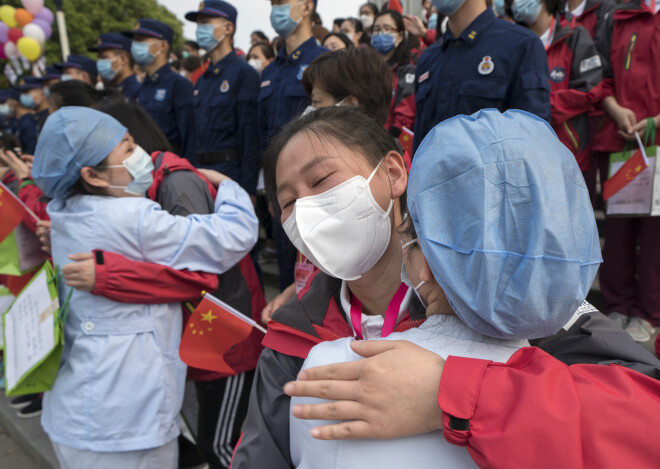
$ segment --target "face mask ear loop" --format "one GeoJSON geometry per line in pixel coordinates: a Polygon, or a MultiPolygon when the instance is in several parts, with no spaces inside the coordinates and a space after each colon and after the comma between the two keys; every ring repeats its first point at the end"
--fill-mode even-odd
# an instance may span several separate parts
{"type": "MultiPolygon", "coordinates": [[[[379,162],[377,166],[376,166],[367,180],[367,186],[369,186],[377,171],[381,165],[384,160],[384,156],[379,162]]],[[[393,207],[393,202],[394,202],[392,198],[390,198],[390,202],[387,210],[383,217],[384,218],[388,217],[393,207]]]]}

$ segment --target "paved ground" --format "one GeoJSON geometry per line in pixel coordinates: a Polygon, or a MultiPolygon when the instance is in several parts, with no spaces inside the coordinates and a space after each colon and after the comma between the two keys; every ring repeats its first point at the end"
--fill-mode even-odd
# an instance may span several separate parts
{"type": "Polygon", "coordinates": [[[27,455],[7,433],[0,426],[0,466],[4,469],[37,469],[38,465],[31,459],[27,455]]]}

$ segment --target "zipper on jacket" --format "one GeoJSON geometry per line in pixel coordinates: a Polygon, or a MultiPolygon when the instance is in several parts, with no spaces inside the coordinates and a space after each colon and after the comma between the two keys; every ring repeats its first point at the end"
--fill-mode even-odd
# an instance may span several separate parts
{"type": "Polygon", "coordinates": [[[563,126],[568,135],[572,142],[574,147],[574,151],[577,152],[579,149],[579,144],[576,138],[570,128],[568,124],[568,121],[563,121],[563,126]]]}
{"type": "Polygon", "coordinates": [[[632,56],[636,42],[637,38],[637,33],[633,33],[631,37],[627,52],[625,65],[625,69],[627,72],[630,68],[632,60],[632,56]]]}

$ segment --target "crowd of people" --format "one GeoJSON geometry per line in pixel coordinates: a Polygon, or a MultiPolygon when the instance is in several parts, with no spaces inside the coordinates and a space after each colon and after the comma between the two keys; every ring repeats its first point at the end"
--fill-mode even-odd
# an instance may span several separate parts
{"type": "MultiPolygon", "coordinates": [[[[173,468],[205,463],[214,468],[421,467],[658,467],[660,456],[654,437],[660,413],[660,361],[638,344],[652,340],[660,313],[660,216],[606,216],[603,253],[593,210],[603,206],[601,188],[610,177],[610,156],[643,142],[648,149],[660,144],[660,84],[660,2],[645,0],[423,0],[421,17],[404,13],[400,2],[367,3],[325,28],[314,0],[271,0],[270,21],[277,38],[254,30],[247,53],[234,45],[239,4],[209,0],[184,16],[196,25],[196,38],[175,52],[173,29],[156,19],[139,18],[131,31],[99,31],[98,42],[68,57],[0,91],[1,179],[40,219],[24,218],[62,275],[58,296],[69,297],[62,362],[52,389],[41,395],[20,396],[11,402],[23,417],[39,415],[62,468],[173,468]],[[203,290],[267,327],[266,335],[252,334],[224,356],[233,373],[188,368],[178,357],[182,331],[203,290]],[[186,380],[194,382],[199,415],[194,432],[197,462],[188,461],[179,418],[186,380]],[[266,302],[260,262],[276,258],[280,294],[266,302]],[[602,313],[585,301],[597,275],[603,299],[602,313]]],[[[31,278],[2,276],[0,282],[18,292],[31,278]]]]}

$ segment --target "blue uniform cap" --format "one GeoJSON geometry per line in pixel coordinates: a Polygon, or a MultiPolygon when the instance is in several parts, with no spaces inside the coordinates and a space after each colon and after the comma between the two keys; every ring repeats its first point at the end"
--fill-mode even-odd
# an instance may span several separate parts
{"type": "Polygon", "coordinates": [[[237,19],[237,10],[232,5],[227,2],[219,0],[209,0],[200,2],[198,11],[192,11],[185,14],[185,19],[196,23],[199,14],[201,14],[213,17],[221,17],[226,19],[235,24],[237,19]]]}
{"type": "Polygon", "coordinates": [[[43,78],[35,77],[28,76],[28,77],[19,78],[16,84],[16,89],[20,92],[25,92],[32,89],[36,89],[43,88],[43,78]]]}
{"type": "Polygon", "coordinates": [[[72,54],[67,57],[66,62],[62,63],[58,63],[54,64],[55,69],[63,70],[67,68],[76,68],[85,71],[89,74],[92,79],[92,83],[96,81],[97,72],[96,61],[86,56],[80,55],[76,55],[72,54]]]}
{"type": "Polygon", "coordinates": [[[47,80],[60,79],[62,74],[56,67],[52,66],[47,66],[45,75],[43,76],[44,80],[47,80]]]}
{"type": "Polygon", "coordinates": [[[136,35],[140,35],[152,37],[165,40],[171,45],[172,44],[174,32],[169,26],[159,21],[151,19],[140,19],[135,25],[134,29],[131,31],[126,31],[122,32],[123,35],[132,38],[136,35]]]}
{"type": "Polygon", "coordinates": [[[102,50],[124,50],[130,52],[131,48],[131,39],[121,33],[104,33],[99,35],[98,42],[95,46],[88,47],[88,51],[93,52],[98,52],[102,50]]]}
{"type": "Polygon", "coordinates": [[[455,313],[471,328],[485,335],[500,338],[531,339],[555,334],[568,322],[586,297],[602,260],[597,229],[587,189],[574,156],[558,139],[548,123],[524,111],[513,110],[501,113],[493,108],[467,116],[456,116],[435,126],[423,141],[413,159],[408,188],[408,207],[423,252],[437,282],[443,289],[455,313]]]}
{"type": "Polygon", "coordinates": [[[20,94],[21,94],[19,90],[15,88],[10,88],[8,91],[8,99],[20,100],[20,94]]]}
{"type": "Polygon", "coordinates": [[[38,139],[33,161],[32,176],[39,188],[50,198],[64,198],[80,177],[80,170],[86,166],[98,166],[121,141],[128,130],[110,115],[85,107],[71,106],[62,108],[47,118],[38,139]]]}

